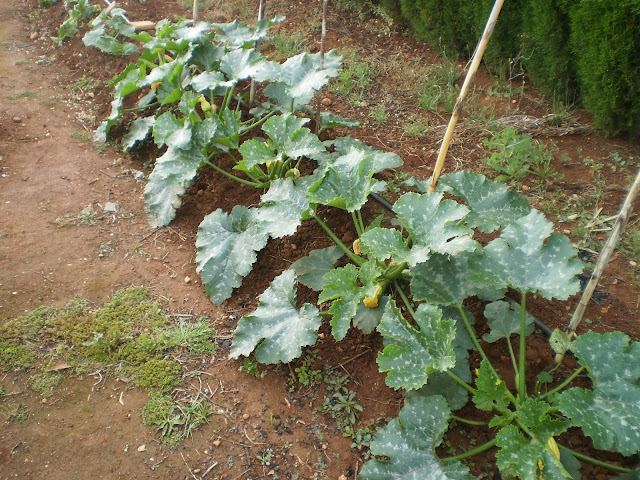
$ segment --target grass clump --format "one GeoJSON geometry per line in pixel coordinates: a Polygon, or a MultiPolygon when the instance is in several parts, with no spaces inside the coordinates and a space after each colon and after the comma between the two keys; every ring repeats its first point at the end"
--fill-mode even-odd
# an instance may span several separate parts
{"type": "Polygon", "coordinates": [[[54,388],[59,385],[62,379],[62,374],[59,372],[42,372],[31,377],[29,381],[31,389],[45,398],[53,395],[54,388]]]}
{"type": "Polygon", "coordinates": [[[192,434],[193,430],[207,422],[207,417],[213,413],[207,400],[202,398],[197,398],[189,403],[175,402],[171,396],[164,394],[153,394],[140,412],[144,424],[155,428],[160,434],[164,443],[173,447],[192,434]]]}
{"type": "Polygon", "coordinates": [[[0,342],[0,369],[5,372],[11,370],[16,370],[27,369],[32,366],[35,359],[35,353],[25,346],[12,342],[4,341],[6,342],[0,342]]]}
{"type": "Polygon", "coordinates": [[[0,405],[0,413],[5,417],[5,421],[8,423],[15,421],[22,422],[28,419],[29,413],[26,405],[19,403],[17,404],[10,404],[0,405]]]}

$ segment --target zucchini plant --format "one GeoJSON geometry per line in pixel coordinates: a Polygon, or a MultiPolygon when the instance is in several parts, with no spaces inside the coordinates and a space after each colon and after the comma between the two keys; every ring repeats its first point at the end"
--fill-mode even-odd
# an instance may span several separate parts
{"type": "MultiPolygon", "coordinates": [[[[437,193],[410,192],[401,196],[394,205],[394,225],[387,227],[378,219],[364,229],[356,213],[354,219],[359,236],[351,250],[330,233],[338,247],[312,254],[292,265],[301,282],[320,291],[319,302],[327,304],[334,338],[342,340],[351,326],[382,334],[385,346],[377,361],[389,387],[407,391],[407,401],[399,416],[376,434],[370,448],[374,458],[366,463],[358,478],[368,479],[420,478],[473,479],[462,460],[497,446],[497,465],[504,478],[540,479],[579,478],[580,459],[622,472],[618,479],[637,478],[638,472],[590,458],[564,446],[558,437],[571,428],[579,428],[592,439],[595,448],[633,456],[640,450],[640,345],[619,332],[605,334],[587,333],[573,341],[557,330],[550,340],[555,352],[572,351],[580,365],[567,379],[560,378],[554,366],[533,377],[527,370],[526,340],[534,331],[533,318],[526,312],[527,299],[534,295],[547,299],[565,300],[580,289],[577,275],[583,268],[569,239],[553,230],[553,224],[515,192],[472,171],[443,175],[437,193]],[[451,421],[485,426],[494,437],[477,448],[449,458],[438,458],[434,453],[449,425],[451,421]],[[508,349],[514,381],[504,379],[484,351],[483,342],[503,341],[508,349]],[[487,302],[483,313],[490,330],[481,338],[474,325],[479,324],[464,304],[473,296],[487,302]],[[462,418],[452,414],[470,401],[480,413],[478,418],[462,418]],[[478,233],[500,234],[484,246],[473,237],[478,233]],[[573,381],[586,373],[592,382],[589,388],[573,386],[573,381]],[[333,264],[344,253],[353,261],[335,269],[333,264]],[[478,368],[470,369],[470,351],[479,361],[478,368]],[[492,412],[490,421],[486,420],[485,411],[492,412]],[[507,291],[519,301],[505,297],[507,291]]],[[[263,295],[255,312],[239,321],[230,355],[235,358],[254,352],[256,360],[267,363],[286,362],[301,354],[301,347],[315,343],[320,311],[307,304],[296,314],[294,275],[286,270],[263,295]]],[[[318,195],[321,186],[307,191],[308,200],[346,208],[353,193],[347,189],[342,198],[318,195]]],[[[427,185],[413,181],[418,190],[427,185]]]]}

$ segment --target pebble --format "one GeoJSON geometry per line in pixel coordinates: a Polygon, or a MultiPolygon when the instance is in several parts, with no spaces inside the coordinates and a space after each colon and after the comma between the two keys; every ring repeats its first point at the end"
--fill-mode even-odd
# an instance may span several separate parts
{"type": "Polygon", "coordinates": [[[331,99],[326,97],[321,100],[322,105],[326,106],[330,106],[333,103],[331,99]]]}
{"type": "Polygon", "coordinates": [[[216,440],[212,442],[212,444],[214,447],[218,447],[221,443],[221,441],[220,440],[216,440]]]}
{"type": "Polygon", "coordinates": [[[12,119],[14,122],[19,123],[22,121],[20,117],[16,116],[15,115],[12,119]]]}
{"type": "Polygon", "coordinates": [[[242,417],[244,420],[248,420],[250,418],[248,414],[247,415],[246,413],[242,415],[242,417]]]}
{"type": "Polygon", "coordinates": [[[104,212],[107,213],[112,213],[116,212],[117,208],[117,206],[115,203],[111,202],[106,202],[104,209],[104,212]]]}
{"type": "Polygon", "coordinates": [[[360,102],[360,106],[363,107],[368,107],[369,105],[369,103],[365,101],[361,101],[363,102],[360,102]]]}
{"type": "Polygon", "coordinates": [[[191,282],[191,278],[188,276],[187,275],[184,279],[184,283],[187,284],[189,284],[191,282]]]}
{"type": "Polygon", "coordinates": [[[630,266],[635,267],[638,265],[637,262],[630,260],[629,263],[630,266]]]}
{"type": "Polygon", "coordinates": [[[143,452],[147,450],[146,445],[144,444],[142,445],[140,445],[137,449],[138,452],[143,452]]]}

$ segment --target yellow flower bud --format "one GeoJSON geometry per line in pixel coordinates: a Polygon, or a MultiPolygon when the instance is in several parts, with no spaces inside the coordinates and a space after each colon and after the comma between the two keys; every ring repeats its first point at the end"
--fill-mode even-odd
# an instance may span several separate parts
{"type": "Polygon", "coordinates": [[[361,243],[359,238],[357,239],[355,239],[352,245],[354,253],[357,255],[360,255],[361,251],[361,243]]]}

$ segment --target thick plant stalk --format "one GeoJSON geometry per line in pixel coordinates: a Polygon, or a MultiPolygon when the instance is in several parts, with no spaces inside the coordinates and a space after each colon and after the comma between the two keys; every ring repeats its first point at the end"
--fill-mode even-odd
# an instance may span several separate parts
{"type": "Polygon", "coordinates": [[[471,65],[468,71],[464,82],[455,104],[452,115],[448,124],[437,159],[428,192],[432,193],[435,191],[438,180],[441,173],[451,140],[465,100],[478,69],[481,60],[493,31],[504,0],[496,0],[489,17],[482,36],[476,48],[471,65]]]}
{"type": "Polygon", "coordinates": [[[628,221],[632,209],[633,203],[638,193],[640,186],[640,169],[624,201],[610,235],[606,243],[601,252],[589,282],[586,287],[569,325],[569,334],[571,338],[574,334],[577,327],[582,319],[588,303],[593,293],[603,271],[607,265],[615,249],[617,243],[628,221]]]}
{"type": "MultiPolygon", "coordinates": [[[[252,78],[250,84],[250,88],[249,105],[253,106],[255,98],[256,88],[255,79],[252,78]]],[[[266,6],[266,0],[260,0],[259,2],[258,17],[257,19],[259,23],[263,19],[266,6]]],[[[258,39],[255,43],[255,49],[258,50],[260,41],[258,39]]]]}

